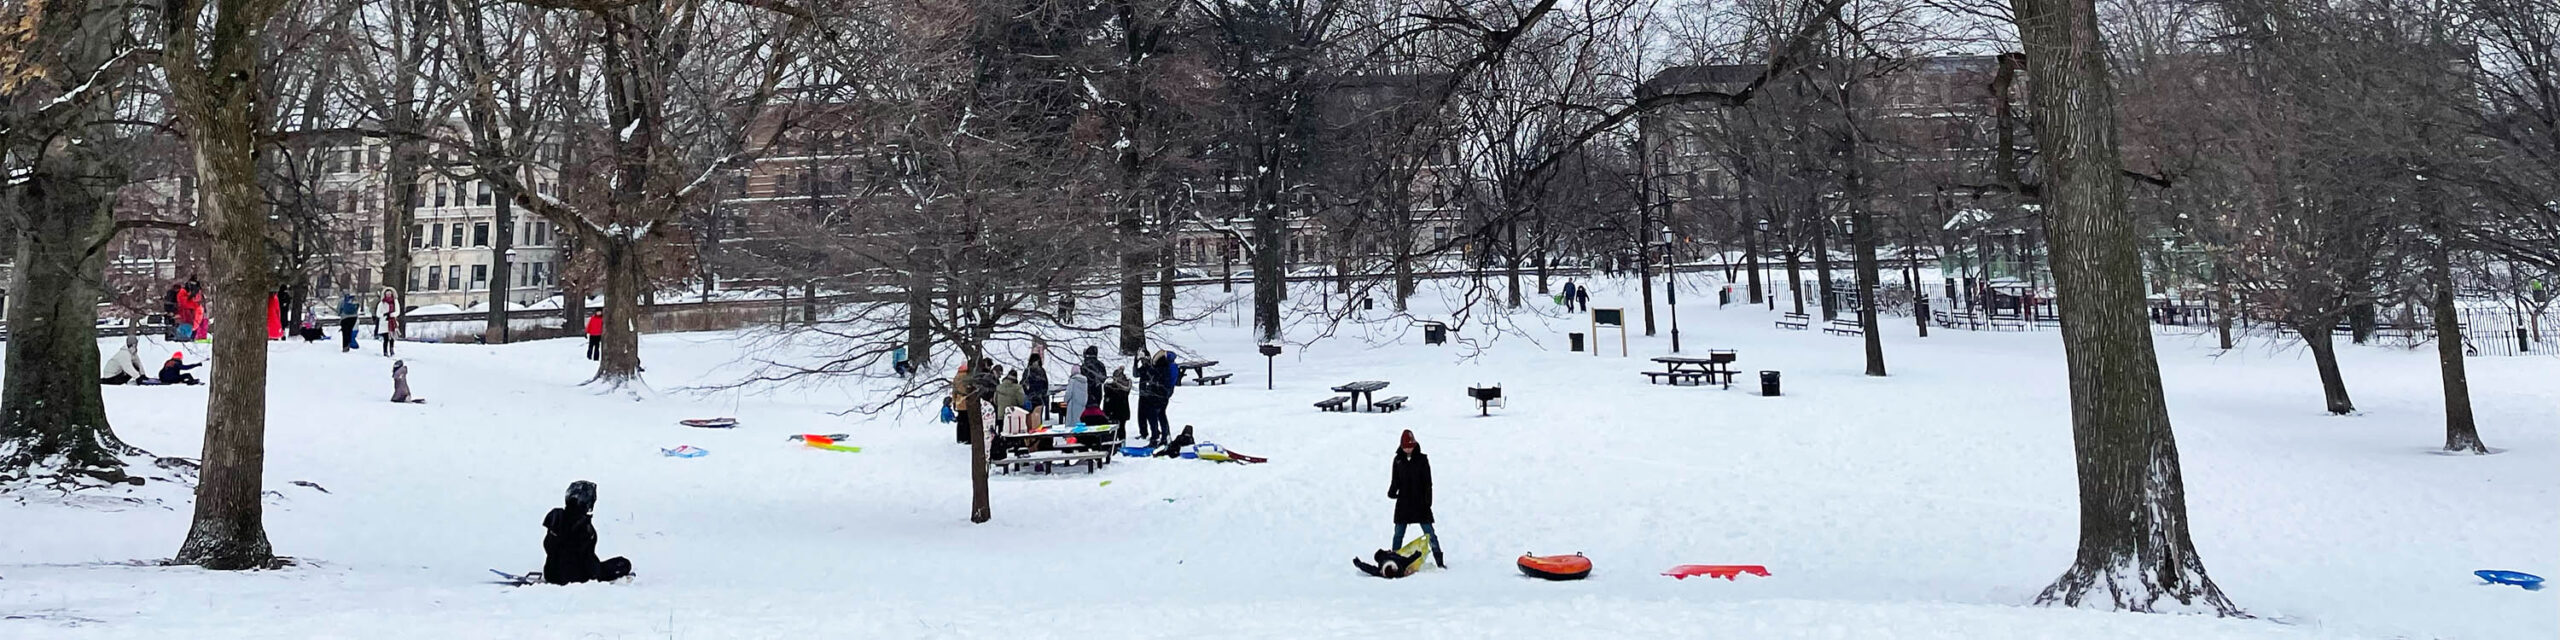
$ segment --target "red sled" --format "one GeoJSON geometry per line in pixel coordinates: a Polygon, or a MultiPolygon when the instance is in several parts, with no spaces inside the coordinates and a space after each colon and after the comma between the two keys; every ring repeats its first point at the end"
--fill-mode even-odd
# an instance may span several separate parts
{"type": "Polygon", "coordinates": [[[1739,574],[1746,573],[1761,577],[1770,577],[1770,573],[1763,565],[1679,565],[1661,574],[1681,580],[1692,576],[1705,576],[1726,579],[1730,581],[1735,580],[1739,574]]]}

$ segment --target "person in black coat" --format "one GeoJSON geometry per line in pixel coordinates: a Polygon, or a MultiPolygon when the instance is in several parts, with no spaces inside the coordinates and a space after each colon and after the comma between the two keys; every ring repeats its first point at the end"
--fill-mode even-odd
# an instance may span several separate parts
{"type": "MultiPolygon", "coordinates": [[[[1108,372],[1098,355],[1098,347],[1088,346],[1083,351],[1081,361],[1077,367],[1087,384],[1086,396],[1091,403],[1101,404],[1104,397],[1105,384],[1108,372]]],[[[1080,408],[1071,407],[1070,411],[1080,411],[1080,408]]]]}
{"type": "Polygon", "coordinates": [[[1389,549],[1402,548],[1408,525],[1419,524],[1423,534],[1430,537],[1434,563],[1446,569],[1441,539],[1433,528],[1432,502],[1433,498],[1432,480],[1428,457],[1421,452],[1412,431],[1405,430],[1393,463],[1389,497],[1395,501],[1395,543],[1389,549]]]}
{"type": "Polygon", "coordinates": [[[1125,371],[1114,370],[1106,384],[1103,406],[1109,424],[1121,425],[1124,435],[1129,434],[1128,427],[1132,414],[1130,401],[1131,383],[1125,371]]]}
{"type": "Polygon", "coordinates": [[[598,535],[593,526],[591,513],[596,497],[596,487],[591,481],[574,481],[568,488],[563,507],[553,509],[544,518],[545,535],[543,545],[546,556],[542,573],[543,580],[551,584],[560,585],[592,581],[612,581],[631,575],[631,564],[626,558],[620,557],[599,561],[595,551],[598,535]]]}
{"type": "Polygon", "coordinates": [[[1170,371],[1170,354],[1160,351],[1153,357],[1140,360],[1136,366],[1139,385],[1139,404],[1137,417],[1140,431],[1150,444],[1165,443],[1171,436],[1167,414],[1173,383],[1170,371]]]}

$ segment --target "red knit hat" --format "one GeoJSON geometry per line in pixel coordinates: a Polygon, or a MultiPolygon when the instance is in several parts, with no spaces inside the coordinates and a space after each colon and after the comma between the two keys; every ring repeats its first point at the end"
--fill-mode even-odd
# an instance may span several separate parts
{"type": "Polygon", "coordinates": [[[1418,444],[1412,431],[1408,429],[1402,432],[1400,449],[1407,448],[1418,448],[1418,444]]]}

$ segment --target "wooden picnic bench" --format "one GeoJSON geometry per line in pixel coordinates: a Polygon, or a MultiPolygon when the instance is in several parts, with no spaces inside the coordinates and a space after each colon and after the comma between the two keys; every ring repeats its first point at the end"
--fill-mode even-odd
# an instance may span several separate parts
{"type": "Polygon", "coordinates": [[[1347,409],[1353,411],[1360,410],[1361,401],[1365,400],[1367,405],[1371,408],[1375,408],[1374,392],[1387,387],[1391,383],[1384,381],[1369,380],[1353,382],[1331,388],[1338,393],[1343,393],[1354,399],[1347,409]]]}
{"type": "Polygon", "coordinates": [[[1223,373],[1214,375],[1201,376],[1194,378],[1194,386],[1218,385],[1227,383],[1233,375],[1232,373],[1223,373]]]}
{"type": "Polygon", "coordinates": [[[1831,335],[1854,336],[1863,335],[1863,327],[1857,320],[1845,319],[1835,319],[1828,322],[1824,332],[1831,335]]]}
{"type": "Polygon", "coordinates": [[[2015,330],[2024,331],[2029,327],[2024,319],[2013,316],[1993,316],[1988,319],[1987,327],[1992,330],[2015,330]]]}
{"type": "Polygon", "coordinates": [[[1348,411],[1345,405],[1352,400],[1351,396],[1346,395],[1335,397],[1314,403],[1314,406],[1323,411],[1348,411]]]}
{"type": "Polygon", "coordinates": [[[1019,469],[1029,469],[1042,472],[1053,472],[1057,468],[1082,464],[1090,473],[1098,472],[1098,468],[1108,463],[1116,448],[1116,442],[1093,450],[1075,451],[1042,451],[1008,457],[989,462],[999,473],[1010,474],[1019,469]]]}
{"type": "Polygon", "coordinates": [[[1374,409],[1386,412],[1393,412],[1401,409],[1404,404],[1409,398],[1405,396],[1396,396],[1385,399],[1372,402],[1370,406],[1374,409]]]}
{"type": "Polygon", "coordinates": [[[1798,330],[1808,329],[1809,323],[1809,315],[1801,313],[1790,312],[1784,314],[1775,324],[1776,328],[1798,330]]]}

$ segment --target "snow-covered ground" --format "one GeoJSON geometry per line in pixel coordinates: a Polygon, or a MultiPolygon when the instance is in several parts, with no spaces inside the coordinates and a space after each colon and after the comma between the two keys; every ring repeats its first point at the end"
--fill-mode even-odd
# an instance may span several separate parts
{"type": "MultiPolygon", "coordinates": [[[[1097,473],[995,479],[992,523],[968,524],[967,453],[921,404],[880,416],[830,414],[876,398],[863,381],[714,394],[682,389],[738,380],[764,352],[748,332],[646,336],[642,348],[656,392],[639,401],[579,387],[592,369],[575,339],[501,346],[402,344],[422,406],[388,404],[388,360],[295,340],[275,344],[266,474],[273,545],[303,564],[280,571],[229,573],[143,565],[173,553],[188,528],[183,490],[143,488],[162,503],[118,506],[22,494],[0,504],[0,638],[518,638],[1720,637],[2169,638],[2282,637],[2550,638],[2560,634],[2559,594],[2478,585],[2474,568],[2559,574],[2560,358],[2471,359],[2471,377],[2483,435],[2501,455],[2444,457],[2433,351],[2353,347],[2343,354],[2361,416],[2326,417],[2307,355],[2269,343],[2217,356],[2209,338],[2164,333],[2160,346],[2199,548],[2214,578],[2256,621],[2025,607],[2070,561],[2077,520],[2067,406],[2057,334],[1941,331],[1916,339],[1905,320],[1887,323],[1891,378],[1865,378],[1857,339],[1772,329],[1769,310],[1714,307],[1707,283],[1684,283],[1683,347],[1739,349],[1742,370],[1783,370],[1786,395],[1643,384],[1668,337],[1602,335],[1603,354],[1566,352],[1564,333],[1590,328],[1544,304],[1506,320],[1516,334],[1466,327],[1472,345],[1427,346],[1409,325],[1352,325],[1278,359],[1276,389],[1267,391],[1247,330],[1214,319],[1164,337],[1236,374],[1233,385],[1179,390],[1170,416],[1229,448],[1273,459],[1250,468],[1194,461],[1126,460],[1097,473]],[[1438,515],[1452,567],[1394,582],[1357,575],[1346,560],[1389,543],[1388,461],[1400,430],[1415,430],[1437,473],[1438,515]],[[502,587],[486,571],[538,568],[541,516],[577,478],[600,484],[601,552],[633,558],[640,576],[625,585],[502,587]],[[1355,379],[1388,379],[1411,407],[1396,414],[1322,414],[1308,405],[1355,379]],[[1551,583],[1520,577],[1510,561],[1523,552],[1590,554],[1599,568],[1587,582],[1551,583]],[[1679,563],[1765,563],[1773,576],[1675,581],[1656,573],[1679,563]],[[1512,404],[1482,419],[1463,390],[1472,383],[1502,383],[1512,404]],[[860,454],[795,447],[785,434],[850,432],[860,454]],[[678,418],[736,415],[737,430],[687,429],[678,418]],[[686,443],[711,451],[697,460],[662,457],[657,450],[686,443]]],[[[170,456],[198,452],[204,388],[108,388],[109,414],[126,440],[170,456]]],[[[1593,304],[1618,307],[1633,293],[1604,285],[1593,304]]],[[[1418,297],[1420,315],[1439,315],[1451,295],[1418,297]]]]}

